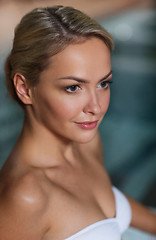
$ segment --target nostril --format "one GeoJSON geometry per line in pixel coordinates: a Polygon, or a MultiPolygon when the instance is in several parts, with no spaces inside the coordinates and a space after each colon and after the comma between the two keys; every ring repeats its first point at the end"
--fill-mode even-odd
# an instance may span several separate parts
{"type": "Polygon", "coordinates": [[[95,95],[96,96],[92,96],[88,101],[84,109],[84,112],[86,112],[94,114],[100,114],[98,113],[102,110],[101,109],[98,97],[95,95]]]}

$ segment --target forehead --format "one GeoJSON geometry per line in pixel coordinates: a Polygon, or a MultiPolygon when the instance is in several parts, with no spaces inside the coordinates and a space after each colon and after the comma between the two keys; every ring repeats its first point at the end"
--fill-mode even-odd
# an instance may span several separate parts
{"type": "Polygon", "coordinates": [[[110,55],[110,51],[103,41],[100,39],[94,37],[81,43],[73,44],[68,45],[64,50],[52,57],[51,56],[50,62],[48,68],[40,75],[48,78],[48,74],[56,78],[59,77],[63,77],[67,76],[72,75],[79,77],[90,78],[94,77],[101,78],[103,74],[104,75],[105,75],[110,71],[111,67],[110,55]]]}

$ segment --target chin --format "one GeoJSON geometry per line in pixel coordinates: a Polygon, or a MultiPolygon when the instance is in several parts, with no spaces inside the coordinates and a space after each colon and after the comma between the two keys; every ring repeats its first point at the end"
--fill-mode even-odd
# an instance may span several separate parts
{"type": "Polygon", "coordinates": [[[78,139],[78,135],[76,136],[77,138],[76,137],[75,142],[82,144],[88,143],[93,140],[97,133],[97,130],[93,132],[89,132],[89,130],[87,133],[83,134],[81,136],[80,135],[78,139]]]}

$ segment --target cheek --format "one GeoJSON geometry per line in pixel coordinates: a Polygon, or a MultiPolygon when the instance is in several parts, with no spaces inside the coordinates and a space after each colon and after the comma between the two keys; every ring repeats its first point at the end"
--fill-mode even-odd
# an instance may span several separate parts
{"type": "Polygon", "coordinates": [[[102,94],[100,98],[100,105],[103,112],[105,113],[108,109],[110,101],[110,89],[108,89],[108,90],[104,95],[102,94]]]}
{"type": "Polygon", "coordinates": [[[66,97],[62,97],[58,96],[60,97],[58,98],[55,97],[51,102],[48,101],[47,105],[50,110],[51,108],[51,112],[53,112],[55,116],[60,117],[64,119],[71,119],[75,117],[81,112],[82,108],[82,100],[71,96],[67,98],[66,97]]]}

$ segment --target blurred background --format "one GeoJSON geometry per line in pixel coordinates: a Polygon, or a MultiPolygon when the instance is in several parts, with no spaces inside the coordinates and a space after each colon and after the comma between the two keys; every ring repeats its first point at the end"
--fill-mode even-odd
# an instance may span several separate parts
{"type": "Polygon", "coordinates": [[[21,129],[23,118],[23,113],[19,106],[10,98],[5,86],[4,66],[4,62],[12,44],[14,29],[17,24],[25,13],[36,7],[43,6],[50,6],[58,4],[72,6],[81,10],[97,20],[112,34],[115,44],[115,48],[112,55],[113,83],[111,87],[111,101],[109,109],[100,127],[100,131],[104,150],[104,164],[111,177],[113,184],[135,199],[150,206],[156,206],[156,70],[156,5],[154,0],[70,0],[59,1],[48,0],[41,1],[37,0],[0,0],[0,31],[1,35],[0,42],[0,168],[3,165],[16,140],[21,129]]]}

